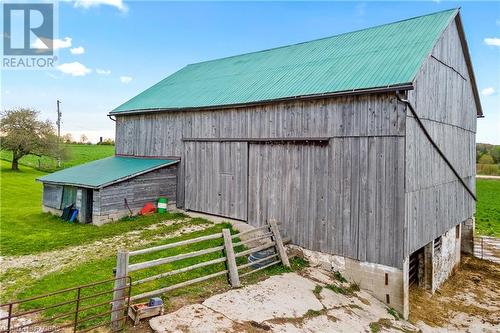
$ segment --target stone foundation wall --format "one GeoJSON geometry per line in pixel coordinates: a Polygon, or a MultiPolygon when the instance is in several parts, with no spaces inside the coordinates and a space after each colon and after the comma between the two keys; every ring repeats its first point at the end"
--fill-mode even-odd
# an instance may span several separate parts
{"type": "Polygon", "coordinates": [[[435,243],[433,247],[432,264],[432,287],[431,291],[435,292],[446,280],[460,261],[461,245],[461,234],[460,229],[461,223],[456,227],[454,227],[446,232],[441,237],[441,247],[436,249],[435,243]]]}
{"type": "Polygon", "coordinates": [[[461,252],[469,254],[473,255],[474,251],[474,241],[475,223],[475,219],[472,217],[463,222],[462,221],[461,230],[461,252]]]}
{"type": "Polygon", "coordinates": [[[312,266],[320,266],[324,269],[331,271],[338,271],[347,279],[358,284],[361,288],[370,292],[373,296],[401,313],[406,317],[408,316],[408,300],[405,285],[407,285],[407,270],[408,262],[406,261],[402,270],[394,267],[358,261],[353,259],[309,250],[293,245],[288,245],[291,250],[299,251],[303,253],[305,258],[309,261],[312,266]]]}

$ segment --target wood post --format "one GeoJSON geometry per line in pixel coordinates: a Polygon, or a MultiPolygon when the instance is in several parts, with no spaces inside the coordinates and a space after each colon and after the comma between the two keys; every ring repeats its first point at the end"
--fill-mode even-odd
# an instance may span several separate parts
{"type": "Polygon", "coordinates": [[[276,221],[273,219],[269,220],[269,221],[271,232],[273,233],[273,237],[276,244],[276,248],[283,265],[289,268],[291,267],[283,243],[276,221]]]}
{"type": "Polygon", "coordinates": [[[119,250],[117,256],[116,271],[114,288],[113,297],[111,318],[112,330],[114,331],[118,331],[122,329],[124,322],[123,318],[125,311],[125,306],[126,302],[125,297],[127,294],[126,290],[127,286],[127,282],[129,258],[129,252],[125,250],[119,250]]]}
{"type": "Polygon", "coordinates": [[[235,255],[233,247],[232,238],[229,229],[222,229],[222,233],[224,241],[224,245],[227,262],[228,269],[229,273],[229,279],[232,287],[235,288],[240,287],[240,282],[237,268],[235,255]]]}

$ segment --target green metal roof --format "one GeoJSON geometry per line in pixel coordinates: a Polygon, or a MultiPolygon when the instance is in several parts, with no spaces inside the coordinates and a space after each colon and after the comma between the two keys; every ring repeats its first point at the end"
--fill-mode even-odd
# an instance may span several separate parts
{"type": "Polygon", "coordinates": [[[140,158],[135,158],[114,156],[98,160],[66,169],[46,175],[37,179],[39,181],[44,182],[95,188],[99,188],[134,177],[143,173],[168,165],[177,163],[177,160],[140,158]]]}
{"type": "Polygon", "coordinates": [[[111,114],[144,110],[198,108],[254,103],[295,97],[407,85],[412,83],[419,69],[446,27],[458,13],[458,9],[452,9],[393,23],[303,43],[209,61],[188,65],[113,110],[111,114]]]}

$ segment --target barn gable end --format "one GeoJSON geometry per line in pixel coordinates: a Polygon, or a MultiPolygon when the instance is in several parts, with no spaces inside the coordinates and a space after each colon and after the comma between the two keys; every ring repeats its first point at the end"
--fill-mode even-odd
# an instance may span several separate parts
{"type": "MultiPolygon", "coordinates": [[[[469,71],[470,67],[464,54],[468,53],[461,39],[460,23],[458,15],[446,29],[434,47],[429,57],[424,63],[414,83],[415,89],[408,92],[408,99],[435,142],[471,189],[475,190],[475,146],[476,118],[480,113],[474,91],[476,87],[469,71]]],[[[475,200],[466,190],[425,136],[417,122],[408,110],[406,125],[406,171],[405,180],[406,241],[405,254],[409,255],[423,246],[473,215],[475,208],[475,200]]]]}

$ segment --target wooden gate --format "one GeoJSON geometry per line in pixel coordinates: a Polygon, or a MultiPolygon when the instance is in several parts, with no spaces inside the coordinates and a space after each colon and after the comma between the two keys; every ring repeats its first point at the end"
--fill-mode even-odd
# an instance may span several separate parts
{"type": "Polygon", "coordinates": [[[194,141],[185,143],[185,189],[185,209],[242,220],[247,220],[248,144],[245,142],[204,142],[194,141]]]}

